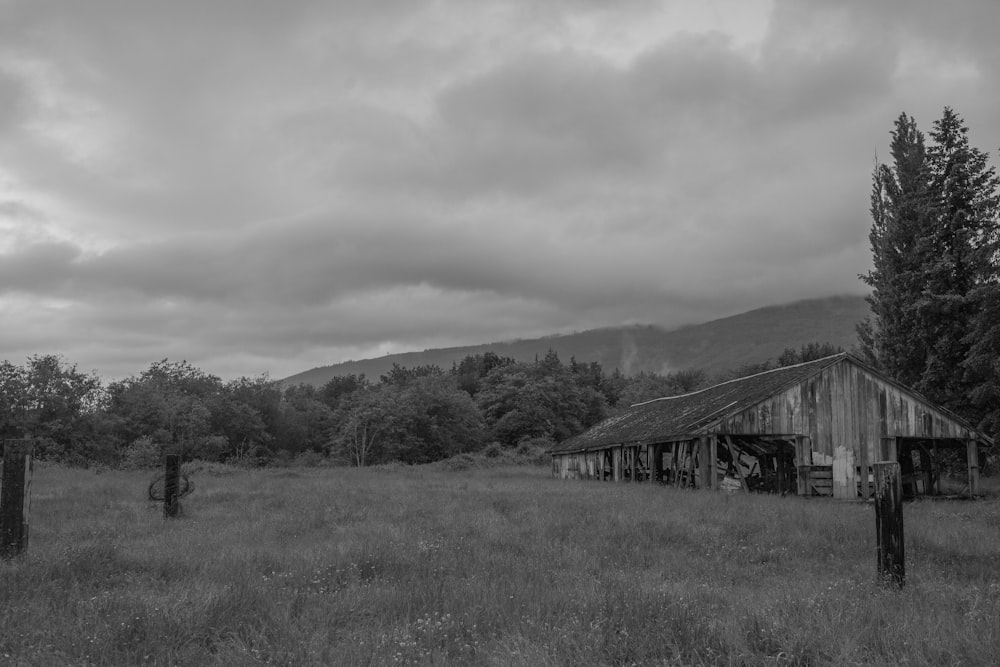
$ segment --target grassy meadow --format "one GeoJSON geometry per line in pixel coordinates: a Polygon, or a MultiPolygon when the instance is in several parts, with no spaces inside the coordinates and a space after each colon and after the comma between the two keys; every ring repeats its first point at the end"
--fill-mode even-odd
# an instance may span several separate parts
{"type": "Polygon", "coordinates": [[[144,494],[153,473],[37,467],[33,481],[30,548],[24,559],[0,565],[0,665],[379,665],[430,664],[533,665],[845,665],[849,664],[1000,665],[1000,500],[908,503],[905,510],[908,581],[903,591],[883,589],[876,582],[873,508],[861,503],[693,492],[651,486],[553,480],[545,467],[520,466],[451,470],[438,466],[367,469],[275,469],[250,471],[208,466],[194,472],[195,492],[183,501],[184,517],[168,522],[144,494]]]}

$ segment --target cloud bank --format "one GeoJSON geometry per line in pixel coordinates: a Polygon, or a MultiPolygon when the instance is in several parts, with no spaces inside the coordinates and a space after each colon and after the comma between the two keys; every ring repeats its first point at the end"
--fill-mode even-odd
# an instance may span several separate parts
{"type": "Polygon", "coordinates": [[[886,155],[892,120],[905,109],[927,130],[947,104],[968,120],[974,145],[995,152],[1000,140],[993,118],[1000,99],[1000,49],[991,28],[1000,22],[1000,6],[988,0],[952,6],[934,2],[586,2],[348,2],[78,3],[0,1],[0,314],[0,357],[19,363],[30,354],[55,353],[112,378],[137,373],[159,358],[185,359],[223,377],[270,372],[275,378],[349,358],[638,322],[678,325],[793,299],[863,291],[857,275],[869,267],[867,199],[874,155],[886,155]]]}

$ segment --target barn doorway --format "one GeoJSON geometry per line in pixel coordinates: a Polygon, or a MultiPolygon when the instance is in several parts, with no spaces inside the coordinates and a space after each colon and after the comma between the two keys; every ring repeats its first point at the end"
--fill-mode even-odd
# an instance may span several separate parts
{"type": "Polygon", "coordinates": [[[978,472],[978,452],[973,453],[975,446],[963,440],[944,438],[896,437],[895,441],[896,459],[900,464],[902,488],[905,500],[927,497],[959,497],[972,495],[976,491],[978,472]]]}
{"type": "Polygon", "coordinates": [[[718,465],[723,487],[743,488],[747,491],[785,495],[797,493],[796,449],[794,436],[776,436],[719,434],[718,439],[718,465]]]}

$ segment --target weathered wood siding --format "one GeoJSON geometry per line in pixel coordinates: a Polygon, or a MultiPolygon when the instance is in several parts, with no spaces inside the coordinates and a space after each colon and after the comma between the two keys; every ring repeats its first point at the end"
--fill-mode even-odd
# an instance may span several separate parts
{"type": "Polygon", "coordinates": [[[825,369],[818,374],[724,420],[710,430],[720,433],[745,434],[802,434],[809,437],[813,460],[808,463],[833,466],[833,493],[838,499],[857,496],[857,466],[864,470],[886,455],[881,446],[883,437],[975,438],[975,434],[916,395],[870,373],[865,369],[846,359],[825,369]]]}
{"type": "Polygon", "coordinates": [[[598,479],[598,474],[600,470],[602,451],[592,451],[558,455],[553,458],[553,472],[555,476],[565,479],[598,479]]]}

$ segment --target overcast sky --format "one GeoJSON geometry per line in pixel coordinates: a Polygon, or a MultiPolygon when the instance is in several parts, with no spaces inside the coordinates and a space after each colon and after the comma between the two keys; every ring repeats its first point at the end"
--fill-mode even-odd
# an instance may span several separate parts
{"type": "Polygon", "coordinates": [[[224,378],[268,372],[275,378],[352,358],[641,322],[677,326],[795,299],[864,291],[856,275],[867,270],[870,176],[875,155],[886,157],[893,119],[905,109],[926,132],[948,104],[968,121],[972,143],[996,157],[1000,141],[1000,2],[883,1],[411,0],[285,1],[0,0],[0,357],[21,365],[28,355],[55,353],[108,379],[137,374],[159,359],[184,360],[224,378]]]}

